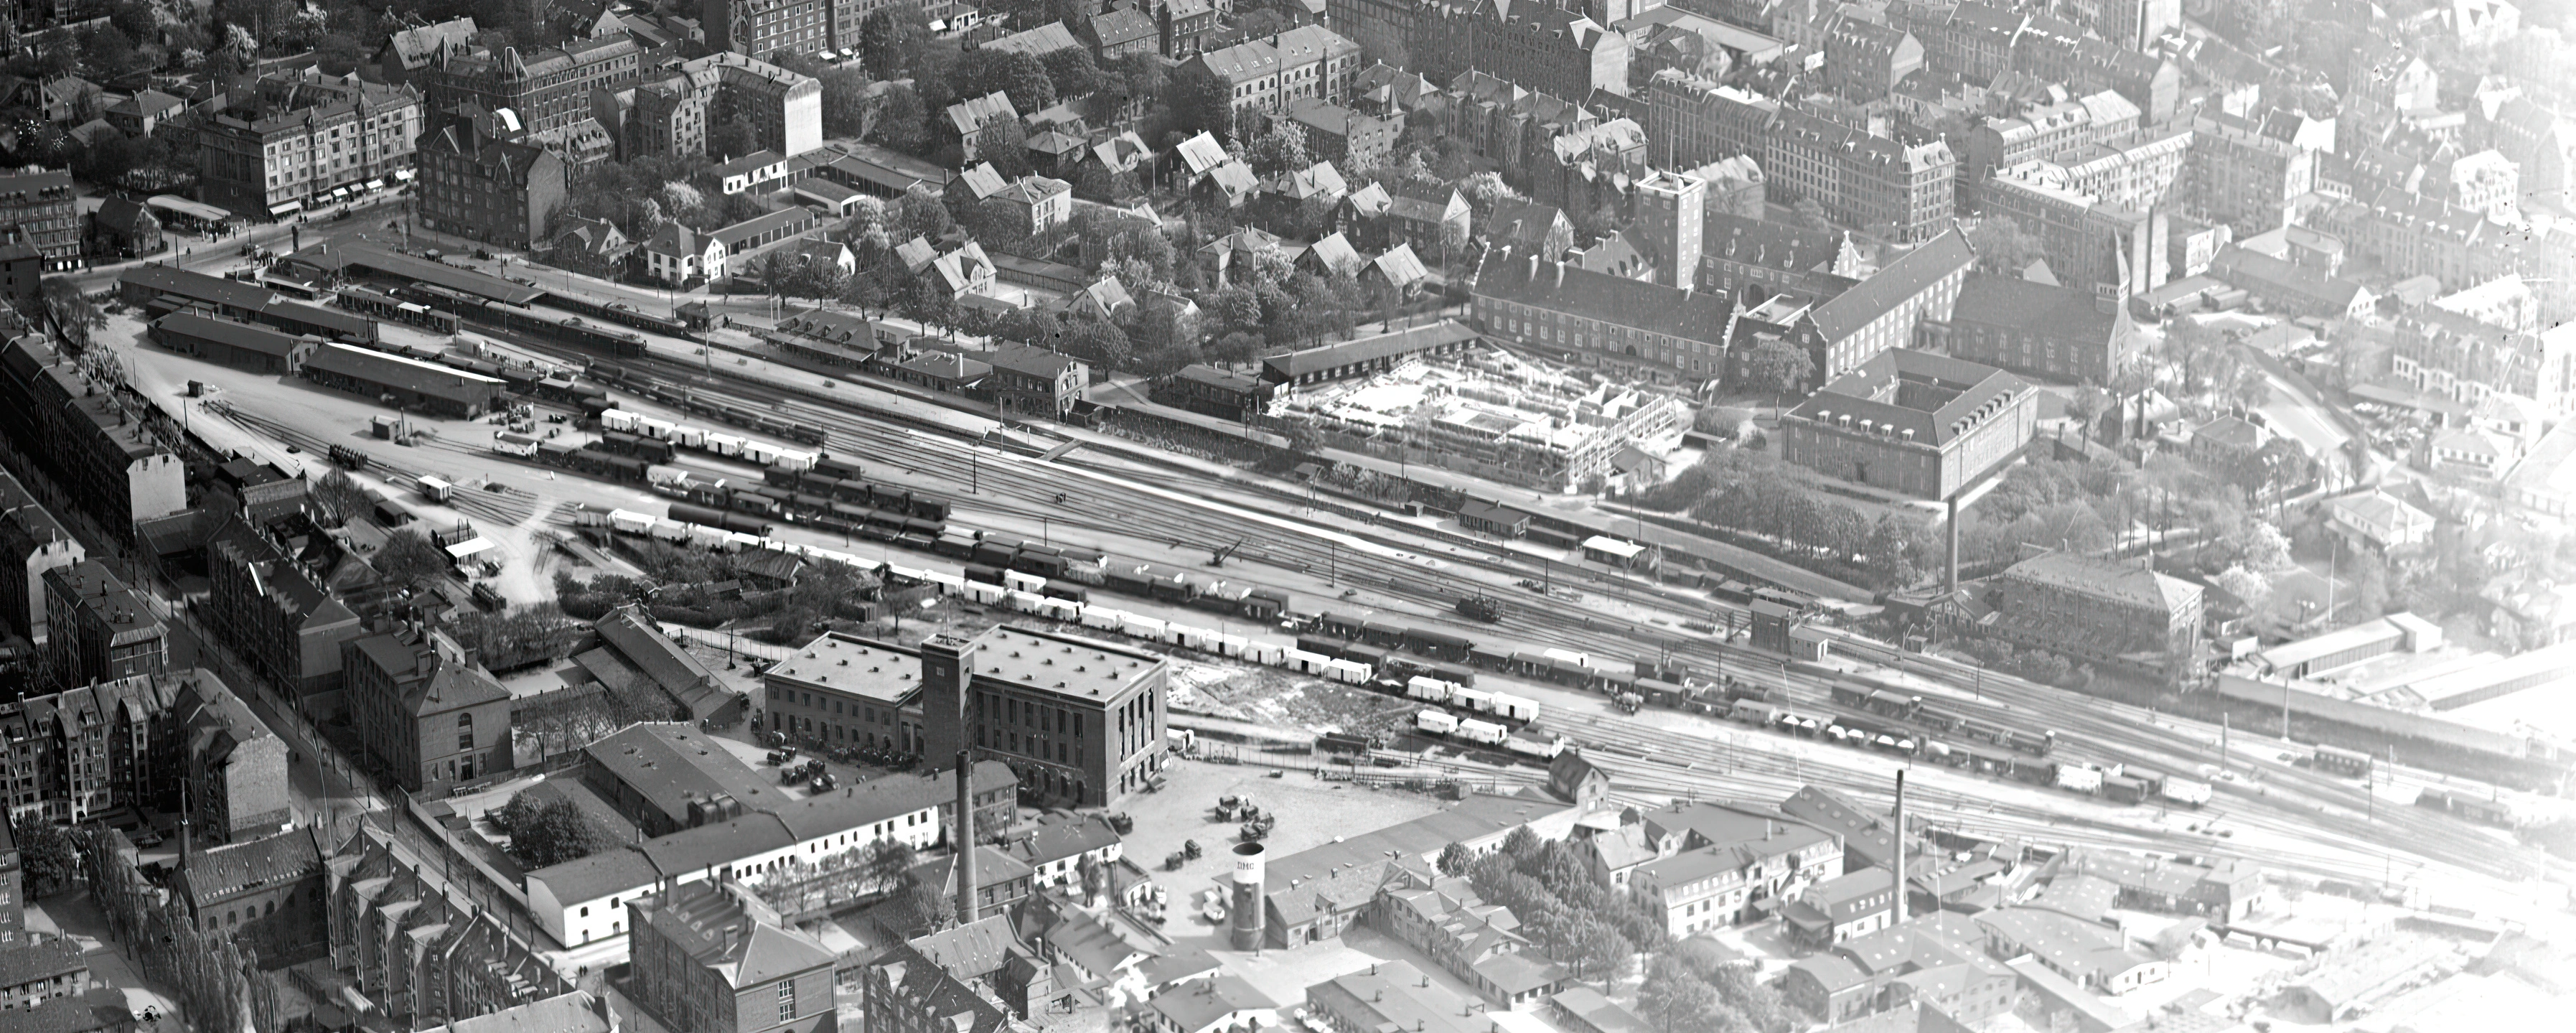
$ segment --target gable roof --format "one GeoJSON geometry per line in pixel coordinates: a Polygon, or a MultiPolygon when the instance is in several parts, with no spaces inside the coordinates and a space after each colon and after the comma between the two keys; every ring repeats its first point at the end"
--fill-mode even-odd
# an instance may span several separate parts
{"type": "Polygon", "coordinates": [[[716,972],[732,989],[762,986],[779,978],[833,965],[837,956],[807,934],[778,925],[777,915],[739,888],[710,881],[685,883],[636,905],[638,925],[648,925],[701,966],[716,972]]]}
{"type": "Polygon", "coordinates": [[[1092,40],[1094,47],[1104,50],[1158,36],[1159,28],[1153,17],[1140,7],[1128,7],[1093,15],[1084,24],[1084,33],[1092,40]]]}
{"type": "Polygon", "coordinates": [[[2195,605],[2201,594],[2199,586],[2143,568],[2134,562],[2116,562],[2060,551],[2041,554],[2008,567],[2003,576],[2069,589],[2084,594],[2146,606],[2169,614],[2195,605]]]}
{"type": "MultiPolygon", "coordinates": [[[[1945,445],[1980,423],[1975,415],[1991,401],[2017,396],[2032,389],[2025,381],[2001,369],[1900,346],[1880,353],[1830,382],[1790,413],[1795,418],[1820,422],[1849,417],[1926,444],[1945,445]],[[1928,384],[1943,389],[1938,409],[1922,409],[1898,402],[1881,401],[1891,384],[1928,384]]],[[[1901,387],[1893,397],[1904,397],[1901,387]]]]}
{"type": "Polygon", "coordinates": [[[1728,300],[1718,292],[1689,291],[1543,260],[1538,255],[1516,255],[1505,249],[1489,251],[1475,279],[1474,294],[1551,311],[1570,313],[1618,325],[1650,330],[1696,341],[1721,342],[1733,313],[1728,300]]]}
{"type": "Polygon", "coordinates": [[[1935,239],[1920,246],[1815,309],[1811,317],[1818,331],[1830,341],[1845,340],[1894,308],[1922,294],[1934,284],[1973,265],[1977,257],[1962,231],[1954,226],[1935,239]]]}
{"type": "Polygon", "coordinates": [[[962,136],[971,136],[996,119],[1018,120],[1019,115],[1006,92],[998,90],[982,97],[963,99],[944,110],[952,128],[962,136]]]}
{"type": "Polygon", "coordinates": [[[302,827],[244,842],[223,844],[185,857],[177,876],[181,895],[195,904],[208,904],[248,890],[285,883],[320,873],[322,854],[313,827],[302,827]]]}
{"type": "Polygon", "coordinates": [[[1023,53],[1033,57],[1039,57],[1061,50],[1081,48],[1081,44],[1061,21],[1054,21],[983,43],[982,48],[1011,53],[1023,53]]]}

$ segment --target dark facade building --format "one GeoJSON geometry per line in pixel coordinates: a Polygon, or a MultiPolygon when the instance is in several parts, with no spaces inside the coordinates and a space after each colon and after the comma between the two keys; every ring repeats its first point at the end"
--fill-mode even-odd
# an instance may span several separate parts
{"type": "Polygon", "coordinates": [[[1731,312],[1725,296],[1570,267],[1566,264],[1497,251],[1488,255],[1475,281],[1473,313],[1486,332],[1498,339],[1655,382],[1702,381],[1721,376],[1726,364],[1726,335],[1731,312]]]}
{"type": "Polygon", "coordinates": [[[363,825],[354,842],[325,861],[331,966],[376,1008],[372,1014],[395,1027],[416,1027],[468,1019],[569,992],[574,988],[548,964],[524,919],[472,905],[467,886],[451,880],[440,860],[424,860],[386,830],[363,825]]]}
{"type": "Polygon", "coordinates": [[[486,136],[472,121],[456,120],[425,135],[419,145],[421,218],[430,228],[496,244],[524,248],[544,240],[552,213],[564,204],[569,176],[563,159],[538,146],[486,136]]]}
{"type": "Polygon", "coordinates": [[[1257,376],[1224,369],[1202,363],[1194,363],[1174,373],[1156,379],[1148,392],[1153,402],[1238,422],[1247,421],[1266,408],[1276,387],[1257,376]]]}
{"type": "MultiPolygon", "coordinates": [[[[21,1018],[25,1012],[40,1012],[63,1006],[48,1003],[56,1000],[83,997],[91,987],[91,971],[78,944],[67,936],[40,934],[29,939],[0,945],[0,1017],[21,1018]]],[[[12,1028],[15,1023],[0,1023],[0,1029],[12,1028]]]]}
{"type": "Polygon", "coordinates": [[[2114,561],[2052,551],[2017,563],[1999,576],[1998,630],[2004,637],[2029,646],[2053,650],[2088,662],[2118,661],[2179,676],[2197,659],[2201,642],[2203,599],[2200,586],[2157,573],[2138,561],[2114,561]]]}
{"type": "Polygon", "coordinates": [[[137,201],[120,197],[109,197],[90,215],[90,230],[95,252],[103,256],[130,258],[158,253],[165,247],[162,225],[152,211],[137,201]]]}
{"type": "Polygon", "coordinates": [[[392,404],[452,418],[468,418],[491,410],[501,399],[506,384],[500,379],[398,355],[332,342],[315,349],[307,358],[301,373],[317,384],[380,399],[391,397],[392,404]]]}
{"type": "Polygon", "coordinates": [[[211,606],[202,610],[213,633],[264,677],[296,696],[333,693],[342,687],[342,644],[365,634],[358,615],[330,593],[317,579],[267,542],[252,536],[214,542],[207,551],[211,606]]]}
{"type": "Polygon", "coordinates": [[[511,110],[532,136],[544,137],[591,118],[592,90],[634,78],[642,72],[642,48],[624,32],[596,38],[570,41],[561,48],[538,49],[524,56],[515,48],[504,48],[496,53],[486,48],[451,47],[440,50],[420,78],[429,110],[444,112],[463,105],[483,111],[511,110]]]}
{"type": "Polygon", "coordinates": [[[103,563],[87,560],[45,572],[46,608],[51,628],[47,652],[57,686],[76,687],[141,675],[160,675],[167,670],[168,652],[165,629],[156,613],[103,563]]]}
{"type": "Polygon", "coordinates": [[[1061,419],[1071,414],[1074,404],[1082,399],[1089,380],[1089,364],[1063,354],[1027,345],[1004,342],[984,358],[991,368],[983,382],[983,388],[1004,411],[1046,416],[1061,419]]]}
{"type": "Polygon", "coordinates": [[[0,435],[20,457],[22,473],[31,468],[45,473],[76,509],[96,523],[101,531],[120,540],[131,541],[135,523],[179,512],[187,507],[182,462],[147,431],[141,418],[128,411],[130,401],[85,379],[41,338],[30,335],[0,346],[0,435]]]}
{"type": "Polygon", "coordinates": [[[21,635],[31,644],[44,644],[49,632],[44,582],[46,571],[75,564],[86,557],[86,549],[11,475],[0,472],[0,633],[21,635]]]}
{"type": "Polygon", "coordinates": [[[1043,1014],[1044,1002],[1053,995],[1055,970],[1019,942],[1010,919],[998,916],[910,938],[867,966],[862,975],[866,1033],[1004,1033],[1035,1012],[1043,1014]]]}
{"type": "Polygon", "coordinates": [[[2057,380],[2106,383],[2135,356],[2142,341],[2125,307],[2092,293],[2009,277],[1982,276],[1968,279],[1954,308],[1949,339],[1950,353],[1958,358],[2057,380]]]}
{"type": "Polygon", "coordinates": [[[414,627],[355,638],[343,644],[342,670],[346,697],[360,739],[371,755],[407,789],[414,791],[466,781],[511,769],[511,695],[443,632],[414,627]]]}
{"type": "Polygon", "coordinates": [[[310,67],[304,71],[276,72],[260,77],[250,95],[196,125],[200,200],[252,216],[286,217],[310,203],[323,204],[365,192],[385,189],[409,169],[423,121],[420,92],[410,87],[364,81],[354,75],[331,76],[310,67]]]}
{"type": "Polygon", "coordinates": [[[2015,376],[1993,368],[1907,348],[1887,351],[1836,379],[1787,415],[1781,430],[1781,458],[1832,476],[1924,498],[1946,499],[2014,458],[2036,430],[2039,392],[2015,376]]]}
{"type": "Polygon", "coordinates": [[[48,269],[69,269],[81,257],[81,218],[76,209],[72,178],[69,170],[17,171],[0,175],[0,232],[40,252],[48,269]]]}
{"type": "Polygon", "coordinates": [[[284,300],[267,288],[162,265],[145,265],[127,269],[118,279],[118,297],[123,301],[155,317],[174,311],[190,310],[240,322],[263,325],[285,333],[359,342],[376,342],[379,324],[361,314],[284,300]]]}
{"type": "Polygon", "coordinates": [[[221,930],[244,939],[266,957],[294,956],[327,944],[327,909],[324,852],[319,826],[305,826],[257,838],[183,853],[170,883],[176,899],[199,931],[221,930]]]}
{"type": "Polygon", "coordinates": [[[924,755],[931,758],[953,757],[961,749],[1011,765],[1028,797],[1069,801],[1078,806],[1102,806],[1145,787],[1164,768],[1168,665],[1158,656],[1117,646],[1043,632],[997,626],[971,639],[937,636],[921,644],[924,755]]]}
{"type": "Polygon", "coordinates": [[[781,51],[793,54],[809,54],[838,46],[854,46],[857,40],[835,44],[833,11],[837,5],[829,0],[702,0],[699,11],[708,46],[762,59],[781,51]]]}
{"type": "Polygon", "coordinates": [[[6,736],[6,783],[10,815],[74,822],[116,807],[178,808],[185,784],[191,829],[208,842],[278,831],[289,819],[286,747],[207,671],[190,671],[174,675],[123,679],[0,705],[0,735],[6,736]]]}
{"type": "Polygon", "coordinates": [[[632,995],[674,1033],[830,1033],[836,1028],[834,990],[836,955],[809,935],[782,923],[778,914],[754,894],[731,882],[700,881],[679,885],[660,895],[631,902],[632,995]]]}
{"type": "Polygon", "coordinates": [[[148,333],[153,341],[180,354],[192,355],[239,369],[264,374],[293,375],[299,371],[306,357],[323,342],[318,338],[286,334],[267,328],[188,311],[175,312],[154,321],[148,333]]]}

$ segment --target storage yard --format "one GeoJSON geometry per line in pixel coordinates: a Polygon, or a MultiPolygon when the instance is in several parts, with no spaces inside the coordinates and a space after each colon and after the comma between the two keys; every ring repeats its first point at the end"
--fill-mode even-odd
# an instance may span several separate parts
{"type": "Polygon", "coordinates": [[[1680,432],[1683,410],[1677,400],[1659,392],[1614,384],[1594,374],[1546,364],[1498,349],[1474,348],[1453,354],[1411,357],[1383,373],[1300,388],[1283,401],[1283,416],[1361,443],[1360,451],[1402,450],[1410,460],[1509,483],[1565,492],[1612,471],[1611,460],[1622,448],[1653,443],[1680,432]]]}

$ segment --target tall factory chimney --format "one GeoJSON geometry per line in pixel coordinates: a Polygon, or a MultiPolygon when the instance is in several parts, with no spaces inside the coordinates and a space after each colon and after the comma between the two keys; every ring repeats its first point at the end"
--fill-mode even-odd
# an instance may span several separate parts
{"type": "Polygon", "coordinates": [[[1945,593],[1955,596],[1958,589],[1959,565],[1959,503],[1955,494],[1947,500],[1947,516],[1945,531],[1947,547],[1945,561],[1946,570],[1945,593]]]}
{"type": "Polygon", "coordinates": [[[1264,910],[1265,848],[1260,842],[1243,842],[1233,848],[1234,866],[1231,902],[1231,947],[1238,951],[1258,951],[1264,942],[1264,910]]]}
{"type": "Polygon", "coordinates": [[[1905,818],[1905,772],[1900,768],[1896,773],[1894,810],[1895,840],[1893,924],[1902,925],[1907,919],[1907,859],[1909,838],[1905,818]]]}
{"type": "Polygon", "coordinates": [[[956,754],[956,838],[952,848],[956,851],[956,906],[960,925],[970,924],[978,919],[975,818],[971,778],[973,763],[969,751],[961,750],[956,754]]]}

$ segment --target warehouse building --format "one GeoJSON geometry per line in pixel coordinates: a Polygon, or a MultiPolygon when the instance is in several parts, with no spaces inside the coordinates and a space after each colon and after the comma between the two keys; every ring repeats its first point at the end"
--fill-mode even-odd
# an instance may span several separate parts
{"type": "Polygon", "coordinates": [[[150,338],[173,351],[255,373],[293,375],[299,370],[308,356],[324,342],[319,337],[289,335],[269,329],[189,311],[175,312],[152,323],[150,338]]]}
{"type": "Polygon", "coordinates": [[[468,418],[491,410],[503,395],[504,381],[428,362],[333,342],[324,344],[309,355],[302,366],[303,375],[321,385],[376,397],[400,408],[417,409],[438,416],[468,418]]]}
{"type": "Polygon", "coordinates": [[[118,279],[118,299],[153,315],[182,310],[199,310],[230,319],[267,326],[287,333],[366,343],[378,341],[378,323],[361,315],[293,301],[262,287],[171,267],[148,265],[125,270],[118,279]]]}

